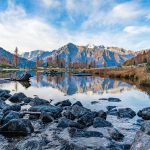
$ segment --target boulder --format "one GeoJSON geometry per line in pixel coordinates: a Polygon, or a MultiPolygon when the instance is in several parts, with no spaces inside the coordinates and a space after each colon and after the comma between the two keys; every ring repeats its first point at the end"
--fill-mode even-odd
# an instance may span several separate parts
{"type": "Polygon", "coordinates": [[[3,109],[9,106],[9,105],[5,103],[6,102],[0,99],[0,109],[3,109]]]}
{"type": "Polygon", "coordinates": [[[102,138],[103,136],[103,134],[99,132],[95,131],[87,131],[83,129],[72,128],[68,128],[68,130],[70,137],[83,137],[87,138],[92,137],[98,137],[102,138]]]}
{"type": "Polygon", "coordinates": [[[97,118],[94,118],[93,125],[94,128],[101,127],[112,127],[112,124],[104,119],[99,117],[95,117],[97,118]]]}
{"type": "Polygon", "coordinates": [[[65,128],[70,127],[82,128],[84,127],[80,124],[71,120],[64,117],[62,117],[58,120],[58,124],[57,127],[65,128]]]}
{"type": "Polygon", "coordinates": [[[25,136],[33,132],[34,130],[34,129],[30,121],[26,119],[13,119],[11,120],[6,124],[1,127],[0,128],[0,134],[4,134],[6,136],[25,136]]]}
{"type": "Polygon", "coordinates": [[[80,106],[83,106],[81,102],[80,101],[78,101],[76,102],[71,106],[77,105],[80,106]]]}
{"type": "Polygon", "coordinates": [[[11,120],[14,119],[18,119],[23,117],[23,115],[19,113],[14,111],[10,111],[10,112],[4,114],[4,115],[1,122],[4,124],[5,124],[11,120]]]}
{"type": "Polygon", "coordinates": [[[60,150],[87,150],[87,148],[86,147],[82,147],[73,143],[65,142],[67,143],[64,143],[62,147],[61,146],[60,150]]]}
{"type": "Polygon", "coordinates": [[[2,97],[6,99],[7,99],[12,96],[10,93],[11,92],[7,90],[4,90],[0,91],[0,97],[2,97]]]}
{"type": "Polygon", "coordinates": [[[69,119],[74,120],[76,117],[72,114],[70,110],[67,109],[62,111],[62,116],[64,116],[69,119]]]}
{"type": "Polygon", "coordinates": [[[122,101],[118,98],[114,98],[111,97],[107,99],[109,100],[107,101],[112,102],[118,102],[122,101]]]}
{"type": "Polygon", "coordinates": [[[60,107],[51,105],[40,105],[36,106],[33,106],[29,108],[29,111],[36,112],[49,112],[50,113],[52,117],[56,118],[59,117],[62,111],[62,109],[60,107]]]}
{"type": "Polygon", "coordinates": [[[133,142],[131,147],[130,150],[149,150],[150,148],[150,136],[144,132],[142,131],[138,131],[136,134],[135,139],[134,137],[134,142],[133,142]]]}
{"type": "Polygon", "coordinates": [[[150,107],[148,107],[143,109],[139,111],[138,111],[137,115],[140,117],[141,117],[145,120],[150,120],[150,107]]]}
{"type": "Polygon", "coordinates": [[[118,110],[117,109],[113,109],[107,112],[108,115],[118,116],[118,110]]]}
{"type": "Polygon", "coordinates": [[[42,148],[41,144],[38,139],[34,138],[30,139],[28,139],[20,141],[17,145],[16,148],[17,146],[17,150],[42,150],[42,148]]]}
{"type": "Polygon", "coordinates": [[[32,99],[29,104],[32,106],[45,105],[49,105],[51,103],[49,101],[42,99],[38,97],[36,97],[32,99]]]}
{"type": "Polygon", "coordinates": [[[12,96],[9,98],[9,102],[10,101],[14,103],[18,103],[19,101],[19,103],[23,101],[23,99],[27,96],[25,94],[20,92],[21,93],[16,93],[12,96]]]}
{"type": "Polygon", "coordinates": [[[17,112],[21,110],[21,106],[17,104],[15,105],[13,105],[5,107],[3,110],[4,114],[6,111],[12,111],[10,110],[14,111],[18,111],[17,112]]]}
{"type": "Polygon", "coordinates": [[[90,110],[81,106],[77,105],[73,105],[71,109],[71,113],[77,118],[79,118],[85,114],[89,112],[90,112],[90,110]]]}
{"type": "Polygon", "coordinates": [[[26,97],[23,99],[24,103],[29,103],[34,99],[30,97],[26,97]]]}
{"type": "Polygon", "coordinates": [[[115,108],[117,107],[115,106],[108,106],[106,107],[108,111],[110,111],[114,109],[115,108]]]}
{"type": "Polygon", "coordinates": [[[108,128],[108,132],[110,136],[113,140],[118,141],[123,140],[124,136],[123,134],[118,131],[118,130],[114,128],[110,128],[109,130],[108,128]]]}
{"type": "Polygon", "coordinates": [[[95,116],[96,118],[97,113],[95,112],[87,112],[87,113],[80,117],[77,122],[81,124],[86,127],[91,126],[93,123],[95,116]]]}
{"type": "Polygon", "coordinates": [[[106,120],[107,116],[107,113],[102,110],[101,110],[97,112],[97,117],[100,117],[106,120]]]}
{"type": "Polygon", "coordinates": [[[40,118],[43,122],[48,123],[53,121],[53,119],[50,114],[49,114],[46,112],[42,112],[40,116],[40,118]]]}
{"type": "Polygon", "coordinates": [[[58,102],[53,105],[62,107],[67,106],[71,106],[71,103],[68,99],[60,102],[58,102]]]}
{"type": "Polygon", "coordinates": [[[150,120],[146,121],[144,121],[141,126],[141,129],[140,130],[144,132],[150,136],[150,120]]]}
{"type": "Polygon", "coordinates": [[[123,118],[132,118],[137,115],[136,114],[131,108],[121,108],[119,109],[118,110],[118,117],[123,118]]]}

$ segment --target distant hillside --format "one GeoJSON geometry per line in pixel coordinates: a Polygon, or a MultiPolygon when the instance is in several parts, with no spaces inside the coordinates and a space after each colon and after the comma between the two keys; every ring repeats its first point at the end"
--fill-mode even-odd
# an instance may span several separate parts
{"type": "Polygon", "coordinates": [[[144,63],[150,63],[150,49],[146,50],[144,50],[138,53],[137,56],[136,56],[133,58],[126,61],[125,62],[123,65],[125,66],[136,65],[144,63]]]}
{"type": "Polygon", "coordinates": [[[48,56],[51,55],[52,52],[48,51],[39,50],[35,50],[30,52],[25,52],[22,54],[20,56],[27,59],[35,62],[37,58],[38,56],[39,58],[39,59],[43,60],[45,62],[46,61],[48,56]]]}
{"type": "MultiPolygon", "coordinates": [[[[4,59],[7,63],[8,61],[8,64],[13,64],[13,59],[14,55],[11,53],[0,47],[0,65],[4,59]]],[[[35,67],[35,62],[27,60],[27,59],[20,57],[18,59],[19,61],[17,66],[20,67],[24,68],[25,67],[31,68],[35,67]]]]}

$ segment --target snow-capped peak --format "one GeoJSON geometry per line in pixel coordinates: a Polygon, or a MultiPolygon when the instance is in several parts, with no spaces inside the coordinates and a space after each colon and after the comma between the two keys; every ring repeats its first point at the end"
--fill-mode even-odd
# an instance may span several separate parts
{"type": "Polygon", "coordinates": [[[94,48],[96,46],[93,44],[89,44],[88,43],[87,48],[94,48]]]}

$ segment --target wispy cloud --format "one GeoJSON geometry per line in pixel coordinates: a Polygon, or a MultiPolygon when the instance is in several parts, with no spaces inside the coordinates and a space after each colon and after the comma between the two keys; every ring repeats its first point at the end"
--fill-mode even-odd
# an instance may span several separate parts
{"type": "Polygon", "coordinates": [[[12,50],[17,46],[19,47],[20,51],[27,51],[35,49],[42,49],[49,50],[56,49],[65,44],[71,42],[81,45],[85,45],[91,43],[98,45],[104,44],[105,45],[111,45],[123,47],[131,49],[149,48],[149,44],[150,36],[144,35],[144,33],[150,34],[150,28],[148,22],[148,11],[142,7],[139,1],[125,1],[121,3],[118,3],[117,0],[79,0],[61,0],[63,1],[55,0],[34,0],[39,3],[33,3],[33,6],[29,3],[30,1],[27,0],[25,5],[16,3],[16,0],[9,0],[8,5],[6,9],[0,11],[0,46],[12,50]],[[37,6],[33,12],[31,7],[37,6]],[[142,36],[137,36],[137,34],[142,34],[142,36]],[[28,5],[30,6],[30,11],[28,6],[28,5]]]}

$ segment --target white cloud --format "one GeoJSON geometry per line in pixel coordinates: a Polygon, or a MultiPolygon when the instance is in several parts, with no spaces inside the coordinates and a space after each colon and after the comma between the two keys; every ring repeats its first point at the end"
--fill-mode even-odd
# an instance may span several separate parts
{"type": "Polygon", "coordinates": [[[144,26],[128,26],[124,28],[124,31],[130,34],[138,34],[146,32],[150,32],[150,27],[144,26]]]}

